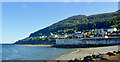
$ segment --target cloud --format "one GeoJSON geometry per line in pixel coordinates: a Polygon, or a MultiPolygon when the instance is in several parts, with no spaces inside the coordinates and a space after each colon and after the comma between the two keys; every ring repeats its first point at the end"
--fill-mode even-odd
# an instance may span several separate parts
{"type": "Polygon", "coordinates": [[[1,0],[4,2],[119,2],[119,0],[1,0]]]}

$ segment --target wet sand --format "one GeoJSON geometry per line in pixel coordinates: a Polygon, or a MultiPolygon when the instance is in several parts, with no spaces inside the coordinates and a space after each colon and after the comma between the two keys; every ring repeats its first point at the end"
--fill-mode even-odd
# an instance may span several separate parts
{"type": "Polygon", "coordinates": [[[87,48],[81,48],[77,49],[77,51],[72,52],[61,56],[55,59],[56,60],[72,60],[70,59],[74,60],[76,58],[84,58],[86,56],[94,54],[105,53],[115,51],[119,50],[118,49],[118,47],[120,48],[120,46],[112,46],[108,46],[106,47],[101,47],[87,48]]]}

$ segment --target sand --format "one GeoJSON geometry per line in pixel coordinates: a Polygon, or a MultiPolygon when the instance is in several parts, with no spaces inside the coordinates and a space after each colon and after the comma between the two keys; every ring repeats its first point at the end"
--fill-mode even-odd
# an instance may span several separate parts
{"type": "Polygon", "coordinates": [[[74,60],[76,58],[82,58],[86,56],[94,54],[105,53],[115,51],[119,50],[118,49],[118,47],[120,48],[120,46],[112,46],[108,46],[106,47],[101,47],[87,48],[80,48],[75,51],[61,56],[55,59],[56,60],[72,60],[70,59],[74,60]]]}

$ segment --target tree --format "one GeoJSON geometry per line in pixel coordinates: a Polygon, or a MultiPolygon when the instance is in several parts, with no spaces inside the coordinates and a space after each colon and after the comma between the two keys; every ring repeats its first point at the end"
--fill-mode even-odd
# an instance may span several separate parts
{"type": "Polygon", "coordinates": [[[78,31],[76,30],[74,30],[74,33],[78,31]]]}

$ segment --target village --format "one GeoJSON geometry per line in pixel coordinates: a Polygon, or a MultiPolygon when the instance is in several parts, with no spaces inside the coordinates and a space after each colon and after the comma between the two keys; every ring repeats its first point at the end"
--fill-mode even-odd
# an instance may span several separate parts
{"type": "Polygon", "coordinates": [[[74,33],[70,34],[64,33],[60,35],[54,34],[52,32],[50,36],[41,35],[43,36],[35,37],[28,37],[25,39],[32,39],[30,38],[34,39],[36,39],[40,38],[38,39],[47,38],[59,39],[63,39],[70,38],[70,39],[77,38],[90,38],[101,37],[108,38],[108,36],[111,37],[119,37],[120,35],[120,29],[115,28],[112,28],[108,29],[94,29],[82,32],[83,31],[78,31],[74,33]]]}

